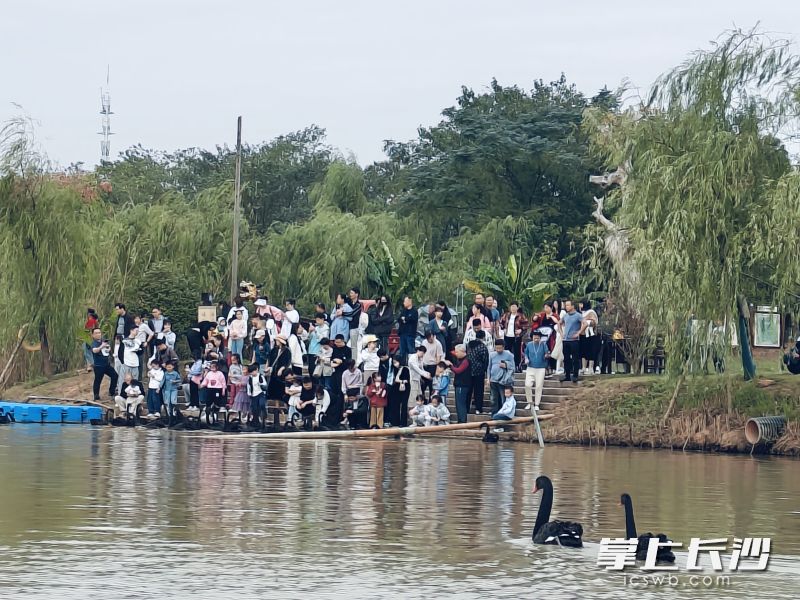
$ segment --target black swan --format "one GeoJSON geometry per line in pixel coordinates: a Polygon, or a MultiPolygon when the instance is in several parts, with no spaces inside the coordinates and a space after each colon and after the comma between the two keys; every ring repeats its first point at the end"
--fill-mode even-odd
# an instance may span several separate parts
{"type": "MultiPolygon", "coordinates": [[[[629,494],[623,493],[620,499],[620,505],[624,507],[626,522],[626,538],[631,539],[638,538],[636,554],[636,559],[646,561],[649,544],[651,538],[656,538],[661,542],[671,542],[664,533],[660,533],[655,536],[650,532],[637,536],[632,504],[632,500],[629,494]]],[[[675,556],[669,547],[659,547],[656,556],[656,562],[675,563],[675,556]]]]}
{"type": "Polygon", "coordinates": [[[534,483],[533,494],[541,490],[543,495],[532,534],[532,541],[536,544],[553,544],[568,547],[578,548],[583,546],[581,537],[584,530],[579,523],[557,520],[548,522],[553,502],[553,488],[551,480],[545,476],[539,476],[534,483]]]}
{"type": "Polygon", "coordinates": [[[499,437],[497,433],[490,432],[489,427],[487,423],[483,423],[479,428],[486,428],[482,441],[486,443],[496,443],[499,441],[499,437]]]}

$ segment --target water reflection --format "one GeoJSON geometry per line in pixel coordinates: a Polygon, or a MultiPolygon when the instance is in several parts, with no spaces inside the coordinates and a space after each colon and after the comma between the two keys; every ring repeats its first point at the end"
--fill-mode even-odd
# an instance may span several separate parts
{"type": "MultiPolygon", "coordinates": [[[[796,501],[800,487],[795,460],[550,446],[544,451],[527,444],[486,445],[470,440],[301,441],[287,443],[228,440],[162,431],[17,425],[0,429],[0,460],[5,476],[0,491],[0,573],[6,590],[32,597],[78,598],[101,590],[112,597],[150,598],[155,596],[196,597],[369,597],[390,593],[407,597],[529,597],[534,590],[558,591],[561,597],[619,597],[638,593],[621,585],[621,576],[602,573],[594,564],[595,547],[582,552],[526,546],[540,500],[530,493],[537,474],[548,473],[555,485],[554,515],[583,522],[587,541],[624,534],[624,515],[616,503],[622,490],[633,495],[640,530],[663,530],[684,543],[694,536],[773,536],[773,554],[800,555],[800,521],[796,501]]],[[[799,581],[793,558],[778,559],[780,577],[738,577],[724,595],[791,597],[799,581]]],[[[664,590],[679,597],[697,598],[697,590],[664,590]]]]}

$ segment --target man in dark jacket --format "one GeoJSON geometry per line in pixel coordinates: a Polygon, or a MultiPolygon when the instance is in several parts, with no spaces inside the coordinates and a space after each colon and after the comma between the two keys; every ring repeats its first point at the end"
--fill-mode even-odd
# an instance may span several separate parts
{"type": "Polygon", "coordinates": [[[360,301],[360,289],[354,285],[349,291],[346,303],[351,307],[352,311],[345,316],[349,322],[350,334],[349,339],[352,353],[351,353],[353,360],[357,360],[360,349],[359,344],[360,340],[359,329],[361,316],[363,307],[360,301]]]}
{"type": "Polygon", "coordinates": [[[403,301],[403,308],[400,313],[398,320],[398,333],[400,340],[400,345],[398,353],[405,363],[409,355],[416,352],[416,338],[418,318],[418,310],[414,307],[412,297],[406,296],[403,301]]]}
{"type": "Polygon", "coordinates": [[[470,364],[471,382],[471,388],[467,403],[468,408],[473,400],[475,402],[476,414],[481,414],[483,410],[483,406],[485,382],[489,361],[489,353],[485,343],[485,332],[477,331],[475,339],[470,342],[467,347],[467,358],[470,364]]]}
{"type": "Polygon", "coordinates": [[[115,306],[117,317],[116,325],[114,335],[123,339],[128,337],[131,329],[135,327],[134,318],[127,312],[125,304],[117,303],[115,306]]]}

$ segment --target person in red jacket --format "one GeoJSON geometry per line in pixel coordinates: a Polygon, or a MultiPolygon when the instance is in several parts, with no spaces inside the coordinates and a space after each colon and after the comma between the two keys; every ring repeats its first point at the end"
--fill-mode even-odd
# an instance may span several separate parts
{"type": "Polygon", "coordinates": [[[371,428],[379,428],[383,427],[384,419],[384,410],[387,405],[387,394],[386,387],[382,380],[380,372],[377,372],[372,375],[372,380],[366,389],[366,395],[369,401],[370,409],[370,419],[369,424],[371,428]]]}

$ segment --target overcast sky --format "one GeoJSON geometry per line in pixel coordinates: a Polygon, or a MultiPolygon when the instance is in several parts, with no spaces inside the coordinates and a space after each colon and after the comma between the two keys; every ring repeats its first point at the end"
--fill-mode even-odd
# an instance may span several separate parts
{"type": "Polygon", "coordinates": [[[562,73],[589,96],[605,85],[614,88],[625,78],[645,90],[659,74],[734,25],[748,29],[759,22],[764,30],[797,40],[800,36],[800,1],[783,0],[576,1],[569,2],[442,0],[362,1],[176,0],[7,0],[0,8],[0,122],[22,112],[37,121],[39,141],[51,158],[64,165],[80,160],[91,166],[99,160],[99,90],[110,64],[113,119],[112,157],[133,144],[164,150],[235,143],[235,116],[243,115],[245,142],[256,143],[315,123],[327,129],[329,142],[366,164],[382,158],[382,140],[414,138],[417,126],[437,123],[442,109],[452,105],[463,84],[482,91],[495,76],[501,84],[530,88],[534,79],[554,80],[562,73]]]}

